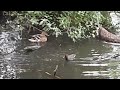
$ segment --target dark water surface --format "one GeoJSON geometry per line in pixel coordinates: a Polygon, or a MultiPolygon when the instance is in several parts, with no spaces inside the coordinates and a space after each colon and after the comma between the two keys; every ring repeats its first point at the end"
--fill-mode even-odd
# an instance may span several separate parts
{"type": "Polygon", "coordinates": [[[17,48],[17,50],[9,54],[0,56],[0,78],[9,79],[55,79],[53,76],[53,72],[57,64],[58,66],[58,67],[56,75],[57,76],[56,78],[67,79],[94,79],[99,78],[97,79],[104,78],[119,78],[119,69],[120,57],[113,58],[113,56],[114,56],[119,53],[119,45],[115,46],[116,45],[110,45],[101,41],[94,39],[87,40],[81,41],[78,43],[74,43],[70,40],[65,37],[56,39],[52,37],[48,37],[48,42],[46,43],[40,48],[32,52],[26,53],[24,53],[23,48],[27,47],[25,46],[36,45],[33,43],[27,41],[29,40],[25,39],[26,40],[23,39],[16,48],[17,48]],[[71,61],[65,61],[64,56],[66,54],[76,54],[75,60],[71,61]]]}

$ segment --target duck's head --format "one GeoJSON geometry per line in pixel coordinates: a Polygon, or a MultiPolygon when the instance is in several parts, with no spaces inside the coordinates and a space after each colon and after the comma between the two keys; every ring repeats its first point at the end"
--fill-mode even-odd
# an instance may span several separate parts
{"type": "Polygon", "coordinates": [[[41,34],[41,35],[48,36],[49,36],[48,33],[47,34],[44,30],[41,34]]]}
{"type": "Polygon", "coordinates": [[[71,61],[75,59],[76,54],[72,54],[68,55],[69,54],[65,54],[65,60],[67,61],[71,61]]]}
{"type": "Polygon", "coordinates": [[[68,61],[68,54],[65,54],[64,58],[66,58],[64,59],[68,61]]]}

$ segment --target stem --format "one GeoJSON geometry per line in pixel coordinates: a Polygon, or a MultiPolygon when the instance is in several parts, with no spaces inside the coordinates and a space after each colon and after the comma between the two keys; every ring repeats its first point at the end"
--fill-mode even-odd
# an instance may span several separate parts
{"type": "Polygon", "coordinates": [[[54,71],[52,72],[54,72],[54,76],[56,76],[56,73],[58,69],[58,65],[56,65],[56,67],[54,71]]]}

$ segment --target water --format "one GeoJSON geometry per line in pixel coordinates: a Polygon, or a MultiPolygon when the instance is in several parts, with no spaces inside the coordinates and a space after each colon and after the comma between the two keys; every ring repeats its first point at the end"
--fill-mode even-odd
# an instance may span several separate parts
{"type": "MultiPolygon", "coordinates": [[[[49,37],[49,41],[42,47],[32,52],[28,53],[19,52],[20,50],[4,56],[1,56],[0,61],[1,72],[0,75],[1,78],[7,78],[30,79],[51,79],[56,77],[53,77],[53,72],[56,66],[57,65],[58,65],[58,69],[56,74],[59,78],[64,79],[77,79],[100,78],[110,78],[110,71],[112,70],[112,66],[109,65],[110,63],[115,62],[119,62],[119,60],[114,60],[114,57],[112,62],[112,58],[109,59],[109,58],[105,60],[105,58],[112,56],[116,52],[110,52],[113,51],[113,48],[109,45],[100,41],[94,39],[83,41],[79,43],[74,44],[71,40],[64,40],[60,38],[56,40],[55,38],[49,37]],[[64,56],[66,53],[69,54],[76,54],[76,57],[74,61],[65,61],[64,56]],[[107,53],[112,53],[110,54],[107,53]],[[103,60],[102,58],[103,56],[103,60]]],[[[23,48],[26,46],[31,45],[31,43],[23,40],[24,44],[23,46],[23,44],[20,46],[19,47],[23,48]]],[[[119,59],[119,58],[120,57],[116,58],[119,59]]]]}
{"type": "MultiPolygon", "coordinates": [[[[40,48],[34,51],[28,53],[23,50],[26,46],[37,45],[35,44],[30,42],[26,39],[24,39],[18,42],[14,42],[14,40],[11,41],[14,43],[14,47],[16,50],[11,51],[9,50],[6,51],[1,47],[4,52],[10,51],[10,53],[4,55],[4,53],[0,55],[0,79],[119,79],[120,77],[120,56],[115,56],[120,53],[120,46],[119,44],[105,43],[105,42],[94,39],[90,39],[81,41],[77,43],[73,43],[72,40],[69,39],[65,37],[53,38],[55,37],[48,37],[48,42],[44,43],[40,48]],[[75,60],[71,61],[65,61],[64,56],[66,54],[76,54],[75,60]],[[56,72],[56,77],[52,76],[57,64],[58,68],[56,72]]],[[[5,45],[8,46],[9,49],[12,48],[10,44],[6,43],[5,45]]],[[[1,40],[0,39],[0,43],[5,42],[1,40]]],[[[0,35],[5,34],[4,32],[0,35]]]]}

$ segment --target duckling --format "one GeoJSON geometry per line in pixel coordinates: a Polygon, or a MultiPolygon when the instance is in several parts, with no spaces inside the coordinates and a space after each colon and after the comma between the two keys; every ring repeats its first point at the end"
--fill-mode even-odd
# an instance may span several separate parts
{"type": "Polygon", "coordinates": [[[28,39],[30,42],[46,42],[47,41],[47,37],[45,36],[50,36],[45,32],[44,31],[40,34],[37,34],[32,36],[32,38],[28,39]]]}
{"type": "Polygon", "coordinates": [[[111,58],[116,58],[120,56],[120,54],[116,54],[111,58]]]}
{"type": "Polygon", "coordinates": [[[65,54],[65,57],[64,57],[66,61],[71,61],[75,59],[76,54],[70,54],[72,55],[65,54]]]}

